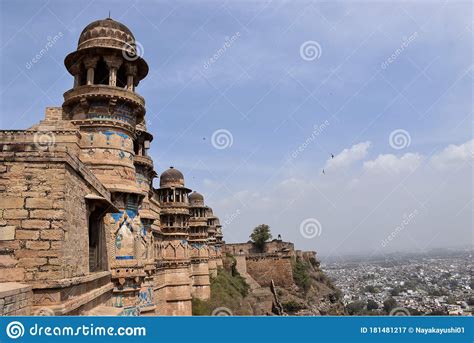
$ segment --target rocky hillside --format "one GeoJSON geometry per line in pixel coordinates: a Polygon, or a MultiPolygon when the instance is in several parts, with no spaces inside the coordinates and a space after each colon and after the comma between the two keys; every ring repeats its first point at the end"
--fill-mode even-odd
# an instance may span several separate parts
{"type": "Polygon", "coordinates": [[[292,315],[345,315],[344,306],[341,301],[341,292],[336,288],[325,274],[320,268],[319,262],[312,258],[305,258],[297,257],[292,260],[294,284],[289,287],[275,287],[277,298],[285,314],[292,315]]]}
{"type": "Polygon", "coordinates": [[[217,276],[211,279],[211,299],[207,301],[193,300],[193,315],[211,315],[216,309],[225,308],[230,313],[220,312],[214,314],[253,315],[345,315],[344,307],[340,299],[340,292],[330,281],[319,267],[319,263],[313,258],[294,257],[292,260],[293,278],[290,282],[285,283],[285,287],[271,285],[267,287],[261,287],[247,272],[238,259],[228,253],[224,260],[224,268],[219,271],[217,276]]]}

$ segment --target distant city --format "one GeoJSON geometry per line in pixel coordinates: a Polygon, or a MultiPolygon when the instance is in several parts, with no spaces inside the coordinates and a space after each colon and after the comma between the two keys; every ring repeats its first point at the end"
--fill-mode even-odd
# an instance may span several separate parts
{"type": "Polygon", "coordinates": [[[338,261],[331,260],[325,263],[323,267],[327,274],[341,291],[341,297],[350,315],[459,315],[468,316],[473,315],[474,300],[472,274],[472,252],[467,249],[455,251],[433,251],[425,254],[392,256],[383,258],[365,258],[342,259],[338,261]]]}

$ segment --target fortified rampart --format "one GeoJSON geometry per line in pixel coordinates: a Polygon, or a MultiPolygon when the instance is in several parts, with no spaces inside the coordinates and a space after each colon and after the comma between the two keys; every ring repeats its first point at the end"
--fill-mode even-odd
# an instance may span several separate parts
{"type": "Polygon", "coordinates": [[[224,249],[224,253],[228,253],[240,257],[240,261],[245,261],[245,266],[241,267],[262,287],[270,287],[272,279],[276,286],[285,287],[289,287],[294,283],[293,278],[293,265],[292,267],[293,258],[298,257],[308,260],[312,258],[316,259],[316,253],[313,251],[306,251],[294,250],[294,244],[290,242],[286,242],[275,239],[264,244],[263,251],[259,251],[252,242],[242,243],[237,243],[225,244],[224,249]]]}

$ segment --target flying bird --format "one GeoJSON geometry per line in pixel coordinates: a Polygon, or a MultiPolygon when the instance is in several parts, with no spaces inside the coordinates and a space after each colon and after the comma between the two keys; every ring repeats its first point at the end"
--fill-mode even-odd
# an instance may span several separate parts
{"type": "Polygon", "coordinates": [[[333,160],[334,156],[331,152],[331,157],[333,160]]]}
{"type": "Polygon", "coordinates": [[[322,173],[323,174],[325,175],[325,170],[323,168],[322,173]]]}

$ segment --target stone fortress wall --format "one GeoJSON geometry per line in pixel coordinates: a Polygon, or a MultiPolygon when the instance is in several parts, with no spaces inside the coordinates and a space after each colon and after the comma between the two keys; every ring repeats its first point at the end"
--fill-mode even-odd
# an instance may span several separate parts
{"type": "Polygon", "coordinates": [[[310,258],[316,259],[316,253],[313,251],[303,251],[294,249],[294,244],[290,242],[286,242],[279,239],[275,239],[264,244],[263,252],[258,251],[252,242],[229,244],[225,244],[223,252],[224,254],[228,253],[239,257],[239,263],[246,263],[241,268],[247,272],[261,287],[271,287],[272,280],[276,286],[285,287],[289,287],[294,283],[293,278],[293,274],[292,259],[296,257],[300,257],[306,260],[310,258]]]}

